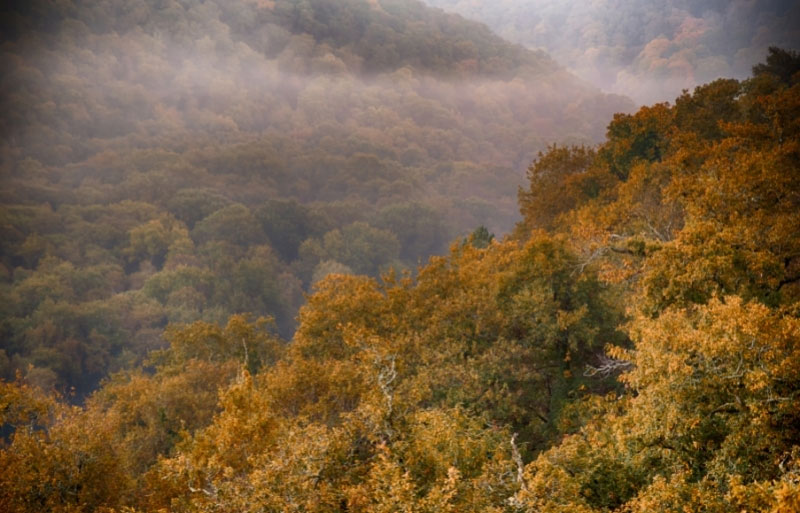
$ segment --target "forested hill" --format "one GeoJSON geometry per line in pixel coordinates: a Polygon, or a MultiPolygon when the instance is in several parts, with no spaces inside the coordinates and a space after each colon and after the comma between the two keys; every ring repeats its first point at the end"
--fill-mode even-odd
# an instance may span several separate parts
{"type": "MultiPolygon", "coordinates": [[[[329,55],[341,61],[349,72],[385,72],[408,66],[438,74],[472,75],[476,73],[512,76],[526,69],[543,72],[554,72],[559,68],[547,55],[510,44],[494,34],[484,25],[428,8],[418,0],[273,0],[237,0],[232,2],[196,1],[152,2],[69,2],[50,4],[41,2],[21,3],[4,11],[2,40],[27,43],[26,38],[34,34],[45,39],[65,29],[65,23],[73,25],[71,32],[79,34],[82,28],[95,35],[114,33],[123,37],[135,31],[166,40],[177,49],[196,50],[195,41],[207,37],[222,44],[241,43],[271,59],[285,52],[296,54],[309,48],[297,48],[302,42],[291,37],[298,36],[314,46],[311,51],[323,59],[329,55]]],[[[301,55],[294,63],[283,61],[287,71],[312,73],[330,71],[323,66],[318,68],[301,55]]]]}
{"type": "Polygon", "coordinates": [[[280,334],[291,336],[297,310],[311,284],[332,271],[376,275],[390,266],[409,270],[482,224],[497,234],[508,230],[516,218],[515,195],[530,159],[550,141],[597,141],[613,112],[631,108],[624,98],[603,95],[574,78],[541,53],[508,44],[480,25],[409,0],[66,1],[4,2],[0,16],[1,167],[0,210],[0,375],[10,379],[19,370],[30,383],[85,394],[108,372],[140,360],[147,351],[164,344],[160,333],[169,322],[222,321],[236,311],[275,317],[280,334]]]}
{"type": "MultiPolygon", "coordinates": [[[[297,331],[289,344],[277,338],[266,323],[234,314],[221,323],[196,322],[166,329],[169,346],[149,354],[147,364],[119,371],[77,407],[25,376],[0,385],[0,511],[11,513],[224,513],[524,513],[795,513],[800,510],[800,54],[773,48],[748,80],[721,79],[681,95],[673,105],[658,104],[611,118],[606,140],[596,146],[551,145],[536,157],[519,192],[520,221],[512,235],[496,241],[482,228],[407,276],[388,273],[379,279],[333,272],[321,280],[300,311],[297,331]]],[[[49,298],[42,312],[63,311],[70,306],[49,298]]],[[[34,328],[45,337],[59,324],[34,328]]],[[[134,308],[158,308],[152,304],[133,301],[134,308]]]]}

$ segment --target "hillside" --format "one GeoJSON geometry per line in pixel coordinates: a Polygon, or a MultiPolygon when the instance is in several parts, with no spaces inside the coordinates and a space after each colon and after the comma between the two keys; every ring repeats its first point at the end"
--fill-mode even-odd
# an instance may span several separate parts
{"type": "Polygon", "coordinates": [[[312,283],[332,271],[374,275],[391,267],[412,270],[431,255],[444,252],[452,240],[484,225],[497,234],[508,231],[516,218],[515,195],[529,160],[550,141],[597,141],[611,113],[631,107],[627,100],[602,94],[574,78],[545,55],[508,44],[478,24],[434,10],[412,0],[145,1],[8,3],[0,13],[1,108],[0,271],[0,375],[10,380],[18,371],[45,388],[76,389],[79,399],[111,371],[141,360],[148,350],[165,345],[160,333],[169,322],[223,321],[233,312],[275,317],[279,334],[290,337],[296,313],[312,283]]]}
{"type": "Polygon", "coordinates": [[[680,96],[673,105],[659,104],[612,117],[605,141],[591,146],[552,145],[537,155],[518,194],[521,218],[512,236],[493,241],[484,228],[432,259],[414,275],[385,274],[381,279],[332,272],[321,281],[300,311],[298,329],[288,344],[271,333],[266,323],[235,314],[222,323],[196,322],[166,329],[167,348],[150,353],[147,364],[119,371],[79,407],[22,379],[0,383],[0,510],[10,513],[55,512],[290,513],[567,513],[736,512],[795,513],[800,503],[800,54],[773,48],[748,80],[719,79],[680,96]]]}
{"type": "Polygon", "coordinates": [[[796,1],[772,0],[753,2],[744,0],[726,1],[672,0],[657,3],[628,0],[608,0],[588,2],[577,0],[498,0],[490,2],[467,0],[424,0],[428,4],[483,22],[508,40],[533,48],[541,48],[574,73],[604,90],[626,95],[643,104],[673,100],[685,89],[692,90],[699,85],[722,77],[743,79],[748,76],[752,65],[765,55],[769,46],[800,49],[800,7],[796,1]]]}

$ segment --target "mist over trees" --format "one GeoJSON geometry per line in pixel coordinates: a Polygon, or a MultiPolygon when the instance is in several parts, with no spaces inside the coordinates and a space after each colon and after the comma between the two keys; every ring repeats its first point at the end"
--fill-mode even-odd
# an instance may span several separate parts
{"type": "Polygon", "coordinates": [[[735,1],[674,0],[658,2],[644,2],[633,0],[608,0],[587,2],[579,0],[499,0],[488,2],[465,0],[423,0],[428,4],[483,22],[508,40],[533,48],[543,49],[571,71],[606,91],[629,96],[641,104],[672,100],[683,91],[719,78],[747,78],[752,65],[762,59],[770,46],[800,50],[800,4],[791,0],[735,1]]]}
{"type": "Polygon", "coordinates": [[[541,53],[506,43],[483,26],[409,0],[99,1],[39,1],[0,7],[0,128],[0,511],[72,513],[353,513],[504,513],[797,512],[800,500],[800,52],[771,46],[746,79],[721,78],[634,112],[625,98],[599,93],[541,53]]]}
{"type": "Polygon", "coordinates": [[[18,370],[40,385],[87,394],[107,372],[141,360],[146,352],[164,344],[160,334],[168,322],[225,321],[233,312],[272,316],[281,335],[291,337],[296,313],[312,283],[334,270],[376,275],[390,267],[412,270],[431,255],[443,253],[453,239],[484,225],[497,234],[508,231],[516,218],[515,195],[529,160],[553,138],[579,143],[598,140],[611,113],[632,107],[627,99],[602,94],[575,79],[544,54],[507,43],[482,26],[410,1],[150,1],[28,2],[2,6],[0,153],[2,157],[0,287],[2,352],[0,375],[12,380],[18,370]]]}
{"type": "MultiPolygon", "coordinates": [[[[298,328],[289,344],[274,336],[267,321],[234,314],[221,324],[199,321],[167,328],[168,347],[149,353],[147,364],[118,372],[78,408],[22,379],[1,385],[0,507],[5,511],[339,512],[624,512],[681,511],[790,513],[800,507],[800,194],[800,54],[773,48],[750,80],[718,80],[679,97],[674,106],[659,104],[612,118],[606,140],[596,147],[551,145],[536,157],[518,194],[522,217],[512,236],[497,241],[481,227],[411,275],[385,274],[379,279],[335,272],[321,278],[300,312],[298,328]]],[[[351,237],[344,228],[322,241],[322,249],[337,255],[340,238],[351,237]]],[[[365,242],[381,237],[382,228],[363,226],[356,231],[365,242]]],[[[243,207],[233,203],[220,210],[248,224],[243,207]]],[[[267,206],[268,215],[299,207],[283,202],[267,206]]],[[[407,211],[386,210],[385,220],[407,211]]]]}

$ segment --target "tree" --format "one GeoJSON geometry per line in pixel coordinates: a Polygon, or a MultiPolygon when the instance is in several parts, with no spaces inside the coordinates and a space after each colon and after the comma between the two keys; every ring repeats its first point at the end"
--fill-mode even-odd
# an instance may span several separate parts
{"type": "Polygon", "coordinates": [[[323,238],[323,248],[325,256],[351,267],[356,273],[376,276],[383,269],[395,262],[399,255],[400,246],[398,240],[391,232],[374,228],[363,222],[356,222],[342,228],[333,230],[325,234],[323,238]]]}
{"type": "Polygon", "coordinates": [[[404,262],[414,263],[425,257],[440,253],[446,249],[446,243],[449,239],[449,230],[442,220],[442,216],[431,207],[423,204],[407,202],[390,205],[381,209],[374,224],[378,228],[390,231],[396,236],[400,246],[400,257],[404,262]]]}
{"type": "Polygon", "coordinates": [[[300,244],[305,240],[311,237],[317,237],[323,234],[325,225],[324,221],[310,209],[294,201],[270,200],[256,210],[255,214],[259,221],[272,246],[285,262],[296,260],[300,244]]]}
{"type": "Polygon", "coordinates": [[[776,47],[769,47],[765,63],[760,63],[754,66],[752,70],[754,76],[757,77],[766,74],[774,76],[784,84],[789,85],[796,83],[795,76],[800,70],[800,55],[797,51],[783,49],[776,47]]]}
{"type": "Polygon", "coordinates": [[[241,246],[256,245],[265,242],[265,237],[259,223],[249,209],[241,204],[233,204],[216,211],[197,223],[192,232],[192,236],[199,245],[211,241],[224,241],[241,246]]]}
{"type": "Polygon", "coordinates": [[[539,507],[546,511],[558,511],[557,505],[579,511],[626,505],[631,511],[702,506],[713,511],[729,511],[752,506],[764,511],[794,502],[800,492],[792,478],[794,471],[787,463],[796,450],[798,439],[797,380],[784,373],[796,373],[800,358],[795,342],[800,325],[797,318],[755,303],[744,303],[740,298],[728,297],[725,303],[715,300],[705,306],[688,309],[672,309],[655,319],[639,316],[630,328],[635,345],[633,350],[611,349],[612,356],[631,362],[630,370],[620,378],[632,391],[627,397],[606,401],[599,409],[600,413],[578,433],[540,456],[526,470],[527,487],[520,497],[529,507],[539,507]],[[546,493],[555,488],[561,491],[556,497],[546,493]]]}
{"type": "Polygon", "coordinates": [[[595,151],[587,147],[560,147],[553,145],[545,152],[539,152],[537,160],[528,168],[527,176],[529,183],[527,190],[519,189],[518,194],[518,201],[523,220],[517,227],[517,232],[527,235],[530,231],[538,229],[551,230],[555,228],[559,215],[577,208],[590,199],[597,197],[601,190],[614,183],[612,178],[603,176],[602,170],[597,168],[595,151]]]}

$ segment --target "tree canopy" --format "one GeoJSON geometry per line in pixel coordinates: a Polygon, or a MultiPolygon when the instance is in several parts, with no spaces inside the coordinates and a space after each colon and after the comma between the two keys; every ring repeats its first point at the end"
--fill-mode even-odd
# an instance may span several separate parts
{"type": "Polygon", "coordinates": [[[222,322],[237,312],[274,317],[279,334],[290,339],[299,306],[328,261],[374,277],[391,267],[410,270],[446,249],[451,240],[483,225],[498,233],[507,231],[516,219],[514,196],[528,161],[552,134],[585,143],[600,139],[608,115],[632,107],[624,98],[605,95],[574,78],[543,53],[509,44],[482,26],[409,0],[144,1],[52,2],[9,2],[0,7],[0,109],[0,239],[0,334],[5,354],[0,376],[11,381],[18,370],[46,389],[52,386],[81,400],[108,374],[141,362],[148,351],[166,344],[160,334],[168,323],[222,322]]]}
{"type": "MultiPolygon", "coordinates": [[[[539,153],[518,193],[521,220],[511,235],[499,240],[483,225],[413,271],[382,265],[431,250],[433,205],[392,197],[366,218],[357,203],[341,200],[310,206],[300,200],[261,199],[258,207],[199,186],[162,200],[180,206],[174,213],[155,200],[83,201],[89,197],[149,183],[148,162],[172,166],[164,181],[203,162],[203,177],[229,179],[283,172],[265,159],[230,178],[231,148],[158,152],[136,149],[123,164],[105,153],[57,169],[24,159],[13,172],[80,182],[78,199],[60,204],[21,203],[5,208],[2,227],[10,243],[2,329],[11,349],[0,360],[17,377],[0,382],[0,511],[16,512],[397,512],[554,512],[755,511],[786,513],[800,509],[800,85],[795,54],[776,49],[748,81],[720,80],[685,93],[675,101],[613,116],[601,145],[553,144],[539,153]],[[279,309],[306,283],[312,287],[288,342],[269,318],[230,311],[279,309]],[[118,369],[79,405],[54,389],[59,375],[95,381],[116,364],[118,369]],[[99,161],[125,168],[105,183],[83,168],[99,161]],[[132,353],[133,343],[150,351],[138,361],[132,353]],[[152,342],[163,332],[167,347],[152,342]],[[34,364],[20,369],[21,357],[34,364]]],[[[321,2],[297,2],[296,23],[316,32],[315,20],[343,13],[321,2]]],[[[376,177],[392,176],[394,164],[358,150],[333,162],[374,164],[376,177]]],[[[273,155],[268,145],[245,144],[240,155],[273,155]]],[[[371,176],[355,165],[352,182],[362,184],[371,176]]],[[[391,13],[405,2],[369,3],[391,13]]],[[[465,174],[474,164],[457,161],[450,171],[465,174]]],[[[257,2],[261,9],[278,9],[279,2],[257,2]]]]}

